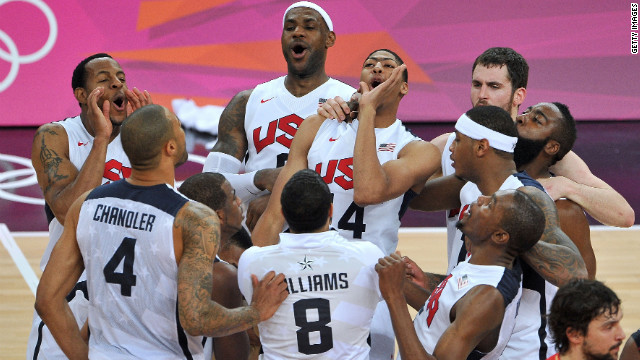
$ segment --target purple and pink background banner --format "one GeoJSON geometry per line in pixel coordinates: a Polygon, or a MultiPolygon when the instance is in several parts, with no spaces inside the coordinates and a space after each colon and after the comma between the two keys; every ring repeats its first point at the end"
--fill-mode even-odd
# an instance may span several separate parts
{"type": "MultiPolygon", "coordinates": [[[[631,3],[626,1],[478,1],[470,2],[339,0],[317,1],[332,17],[338,42],[329,51],[327,66],[328,74],[356,87],[363,59],[375,48],[388,48],[395,51],[408,63],[410,91],[401,104],[399,118],[408,121],[453,121],[470,107],[469,92],[472,62],[481,52],[492,46],[510,46],[527,58],[531,69],[525,107],[544,101],[560,101],[569,105],[577,120],[617,120],[640,119],[640,56],[631,52],[631,3]]],[[[79,113],[70,85],[72,70],[83,57],[98,52],[108,52],[118,60],[126,72],[129,85],[150,91],[155,102],[169,106],[172,98],[191,98],[199,105],[224,105],[238,92],[286,73],[286,66],[281,52],[280,39],[283,12],[293,1],[267,0],[114,0],[107,2],[80,0],[0,0],[0,126],[34,126],[79,113]]]]}

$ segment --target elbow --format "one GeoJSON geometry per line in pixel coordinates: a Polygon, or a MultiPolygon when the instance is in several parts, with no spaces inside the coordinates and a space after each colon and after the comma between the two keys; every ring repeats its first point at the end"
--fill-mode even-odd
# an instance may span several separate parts
{"type": "Polygon", "coordinates": [[[205,336],[211,334],[206,334],[202,325],[200,321],[197,321],[197,317],[193,317],[183,316],[181,313],[179,317],[180,325],[184,331],[191,336],[205,336]]]}
{"type": "Polygon", "coordinates": [[[354,203],[359,206],[362,207],[369,205],[373,205],[382,202],[377,200],[375,194],[373,191],[363,191],[365,190],[357,191],[354,187],[354,192],[353,199],[354,203]]]}
{"type": "Polygon", "coordinates": [[[47,318],[48,310],[50,306],[50,298],[45,297],[36,295],[36,298],[34,306],[35,310],[40,318],[44,320],[43,321],[47,318]]]}
{"type": "Polygon", "coordinates": [[[627,212],[626,212],[622,218],[623,220],[623,224],[622,222],[621,227],[623,227],[627,228],[633,226],[635,222],[635,214],[634,210],[630,207],[627,212]]]}

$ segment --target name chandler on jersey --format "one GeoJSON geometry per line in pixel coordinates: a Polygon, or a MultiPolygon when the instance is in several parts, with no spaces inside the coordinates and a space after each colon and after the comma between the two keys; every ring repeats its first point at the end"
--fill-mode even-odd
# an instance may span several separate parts
{"type": "Polygon", "coordinates": [[[151,232],[156,216],[152,214],[142,213],[134,211],[122,209],[112,206],[98,204],[92,220],[96,221],[128,228],[151,232]]]}
{"type": "Polygon", "coordinates": [[[329,273],[327,274],[322,274],[310,275],[305,277],[287,278],[287,291],[291,294],[306,292],[328,291],[342,289],[346,289],[349,287],[348,280],[348,273],[329,273]]]}

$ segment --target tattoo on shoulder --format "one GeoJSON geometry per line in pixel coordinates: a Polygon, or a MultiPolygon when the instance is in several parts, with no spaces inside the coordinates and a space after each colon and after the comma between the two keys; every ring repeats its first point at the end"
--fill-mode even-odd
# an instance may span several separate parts
{"type": "Polygon", "coordinates": [[[182,232],[185,249],[187,244],[203,249],[203,255],[217,250],[219,246],[220,226],[218,219],[205,209],[199,208],[205,206],[193,203],[188,203],[181,216],[177,217],[174,226],[178,227],[182,232]]]}

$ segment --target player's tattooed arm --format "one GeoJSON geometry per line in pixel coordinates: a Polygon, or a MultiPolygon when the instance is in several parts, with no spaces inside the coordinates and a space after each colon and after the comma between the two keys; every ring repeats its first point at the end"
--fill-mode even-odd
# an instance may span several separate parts
{"type": "Polygon", "coordinates": [[[69,140],[66,132],[62,126],[57,124],[45,124],[39,128],[34,137],[32,145],[31,161],[36,173],[38,183],[42,190],[45,200],[61,224],[64,224],[67,211],[73,202],[83,193],[99,185],[102,179],[107,147],[109,142],[109,138],[94,138],[91,144],[81,144],[77,146],[91,146],[91,152],[81,169],[77,169],[69,159],[69,140]]]}
{"type": "Polygon", "coordinates": [[[557,286],[561,286],[565,284],[573,278],[587,278],[587,272],[585,264],[578,249],[564,232],[560,229],[557,211],[554,202],[548,195],[536,188],[527,186],[518,189],[531,197],[534,201],[543,211],[545,215],[545,228],[539,241],[529,250],[523,254],[525,261],[537,271],[544,279],[557,286]]]}
{"type": "Polygon", "coordinates": [[[224,153],[234,157],[240,161],[244,160],[248,147],[248,143],[246,137],[244,125],[247,101],[253,90],[246,90],[235,95],[223,111],[220,118],[218,128],[218,139],[211,151],[224,153]]]}
{"type": "Polygon", "coordinates": [[[188,333],[194,336],[201,335],[213,337],[225,336],[246,330],[273,315],[286,296],[286,286],[283,275],[267,274],[260,283],[255,278],[252,305],[233,309],[227,309],[211,299],[213,262],[219,246],[220,226],[218,216],[209,208],[199,203],[189,202],[179,212],[174,223],[174,237],[179,239],[176,248],[182,245],[182,249],[175,252],[178,263],[178,308],[181,324],[188,333]]]}

